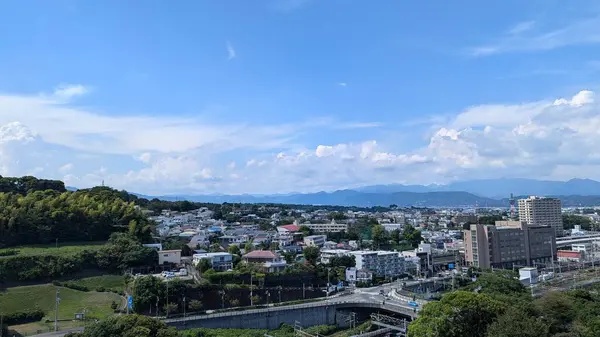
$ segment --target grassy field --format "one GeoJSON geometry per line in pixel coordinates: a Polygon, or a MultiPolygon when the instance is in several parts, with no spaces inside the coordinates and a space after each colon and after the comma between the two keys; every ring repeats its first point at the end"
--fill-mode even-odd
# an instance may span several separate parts
{"type": "MultiPolygon", "coordinates": [[[[116,294],[108,292],[99,293],[94,291],[86,292],[60,287],[60,292],[59,319],[70,319],[74,318],[75,313],[81,313],[85,308],[89,319],[90,317],[102,319],[114,313],[111,307],[111,302],[121,303],[121,297],[116,294]]],[[[8,313],[31,310],[37,306],[46,312],[46,318],[54,320],[56,287],[52,285],[46,284],[47,285],[26,286],[10,288],[0,293],[0,313],[8,313]]]]}
{"type": "Polygon", "coordinates": [[[75,283],[79,285],[84,286],[91,290],[97,289],[98,287],[102,287],[107,290],[124,291],[125,287],[124,281],[124,277],[120,275],[105,275],[101,276],[91,277],[71,280],[70,283],[75,283]]]}
{"type": "Polygon", "coordinates": [[[54,245],[37,245],[21,247],[13,247],[0,249],[0,254],[13,251],[17,254],[8,256],[28,256],[51,255],[69,254],[79,252],[85,250],[94,250],[99,248],[106,242],[84,242],[82,243],[66,243],[62,246],[59,242],[58,248],[54,245]]]}

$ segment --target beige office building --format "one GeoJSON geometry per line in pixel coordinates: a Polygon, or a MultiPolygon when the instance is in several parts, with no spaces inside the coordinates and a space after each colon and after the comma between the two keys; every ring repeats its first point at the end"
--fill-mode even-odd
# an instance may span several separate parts
{"type": "Polygon", "coordinates": [[[531,196],[526,199],[518,199],[518,206],[519,220],[525,222],[530,225],[541,226],[550,226],[555,229],[556,236],[562,236],[564,231],[563,228],[561,202],[559,199],[542,197],[531,196]]]}
{"type": "Polygon", "coordinates": [[[531,226],[519,221],[497,221],[495,225],[489,225],[471,224],[469,230],[464,231],[465,260],[468,265],[483,268],[510,268],[514,266],[531,266],[539,263],[544,264],[549,263],[553,260],[556,250],[556,243],[554,229],[548,226],[531,226]]]}

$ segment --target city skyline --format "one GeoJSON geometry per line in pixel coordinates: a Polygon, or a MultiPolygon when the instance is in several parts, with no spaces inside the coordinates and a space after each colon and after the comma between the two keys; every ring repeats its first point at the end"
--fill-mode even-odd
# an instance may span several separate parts
{"type": "Polygon", "coordinates": [[[508,1],[492,5],[469,1],[451,5],[441,1],[429,4],[357,1],[277,0],[214,2],[180,2],[176,7],[158,3],[105,1],[101,4],[65,0],[31,5],[16,2],[0,4],[0,75],[0,175],[7,176],[31,175],[64,180],[67,185],[82,188],[105,183],[109,186],[145,194],[276,193],[329,191],[375,184],[445,184],[453,181],[507,177],[565,180],[573,178],[599,179],[600,110],[593,94],[598,91],[599,50],[600,6],[590,1],[565,4],[559,1],[508,1]]]}

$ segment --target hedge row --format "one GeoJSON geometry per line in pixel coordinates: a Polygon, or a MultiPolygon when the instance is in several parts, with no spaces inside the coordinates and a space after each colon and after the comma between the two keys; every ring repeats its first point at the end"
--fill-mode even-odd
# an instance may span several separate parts
{"type": "Polygon", "coordinates": [[[45,312],[40,309],[36,309],[32,311],[21,312],[17,312],[3,316],[3,323],[10,326],[11,325],[25,324],[27,323],[39,321],[45,316],[45,312]]]}

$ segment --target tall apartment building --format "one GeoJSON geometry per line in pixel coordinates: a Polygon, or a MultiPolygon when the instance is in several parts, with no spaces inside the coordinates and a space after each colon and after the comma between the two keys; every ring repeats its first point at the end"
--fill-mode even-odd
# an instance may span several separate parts
{"type": "Polygon", "coordinates": [[[556,236],[563,236],[563,226],[562,217],[561,202],[559,199],[533,196],[526,199],[518,199],[518,206],[519,220],[525,222],[530,225],[543,226],[550,226],[555,229],[556,236]]]}
{"type": "Polygon", "coordinates": [[[556,239],[554,227],[546,226],[534,226],[518,221],[497,221],[495,225],[489,225],[471,224],[469,230],[464,230],[465,260],[469,265],[482,268],[510,268],[515,265],[524,266],[531,266],[537,263],[550,263],[556,255],[556,239]]]}

